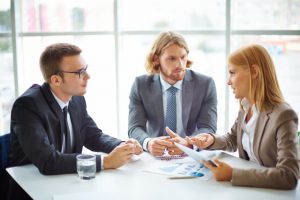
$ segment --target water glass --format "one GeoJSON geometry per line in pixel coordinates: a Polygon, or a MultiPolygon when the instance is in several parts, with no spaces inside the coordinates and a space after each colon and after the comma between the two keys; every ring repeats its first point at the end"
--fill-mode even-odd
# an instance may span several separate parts
{"type": "Polygon", "coordinates": [[[85,180],[89,180],[95,178],[96,174],[96,156],[94,155],[80,154],[76,156],[77,164],[77,172],[80,179],[85,180]]]}

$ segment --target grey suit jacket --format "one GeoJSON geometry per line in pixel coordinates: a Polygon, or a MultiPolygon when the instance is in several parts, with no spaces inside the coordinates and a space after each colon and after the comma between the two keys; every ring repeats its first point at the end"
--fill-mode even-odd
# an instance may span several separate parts
{"type": "MultiPolygon", "coordinates": [[[[233,185],[271,188],[282,189],[292,189],[296,187],[298,181],[299,169],[297,139],[298,119],[297,114],[286,104],[282,104],[264,112],[260,112],[254,135],[253,148],[254,153],[259,162],[259,164],[266,167],[265,169],[252,169],[248,170],[244,169],[233,169],[232,182],[233,185]]],[[[247,153],[244,150],[242,144],[242,136],[243,132],[241,126],[245,111],[240,111],[237,119],[231,130],[231,132],[221,136],[214,134],[215,138],[215,142],[209,149],[219,149],[231,151],[238,149],[239,156],[244,159],[249,160],[247,153]]]]}
{"type": "MultiPolygon", "coordinates": [[[[137,77],[134,82],[130,94],[129,117],[128,133],[129,137],[135,138],[142,144],[145,139],[149,137],[157,137],[163,135],[165,128],[165,124],[163,107],[162,88],[159,74],[154,75],[145,75],[137,77]]],[[[187,69],[182,85],[182,112],[183,128],[187,136],[194,135],[205,132],[209,132],[213,133],[216,132],[217,126],[217,97],[215,84],[212,78],[203,75],[187,69]]]]}

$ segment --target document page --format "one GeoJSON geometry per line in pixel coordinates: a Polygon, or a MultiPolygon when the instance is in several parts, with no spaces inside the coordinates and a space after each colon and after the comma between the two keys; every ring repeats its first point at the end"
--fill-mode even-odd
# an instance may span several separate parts
{"type": "Polygon", "coordinates": [[[189,148],[185,146],[178,143],[174,143],[177,147],[185,153],[192,158],[197,162],[201,163],[204,159],[204,161],[208,161],[212,159],[217,156],[220,152],[220,151],[203,150],[197,151],[189,148]]]}
{"type": "Polygon", "coordinates": [[[200,178],[204,180],[209,180],[212,176],[212,175],[209,169],[204,166],[203,164],[196,162],[189,158],[185,158],[180,160],[167,161],[157,162],[151,165],[143,170],[145,172],[154,173],[163,175],[167,175],[168,177],[173,179],[178,178],[200,178]]]}

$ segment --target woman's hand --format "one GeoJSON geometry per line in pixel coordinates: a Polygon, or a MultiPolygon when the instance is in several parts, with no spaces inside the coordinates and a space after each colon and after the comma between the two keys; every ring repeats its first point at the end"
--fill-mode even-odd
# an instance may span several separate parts
{"type": "Polygon", "coordinates": [[[214,161],[217,165],[218,166],[213,166],[213,164],[211,162],[207,161],[203,161],[205,166],[210,169],[213,174],[215,179],[218,181],[231,181],[232,177],[232,172],[233,170],[231,166],[225,163],[220,161],[217,159],[214,160],[214,161]]]}
{"type": "Polygon", "coordinates": [[[203,133],[196,136],[192,137],[186,137],[186,141],[191,145],[196,145],[199,149],[203,149],[209,147],[210,145],[214,143],[214,138],[211,134],[205,133],[203,133]]]}

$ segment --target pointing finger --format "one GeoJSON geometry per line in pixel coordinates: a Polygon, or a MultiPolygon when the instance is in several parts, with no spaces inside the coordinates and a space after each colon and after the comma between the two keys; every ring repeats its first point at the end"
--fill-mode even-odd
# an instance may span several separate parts
{"type": "Polygon", "coordinates": [[[166,127],[166,131],[171,137],[175,137],[178,135],[176,134],[168,127],[166,127]]]}

